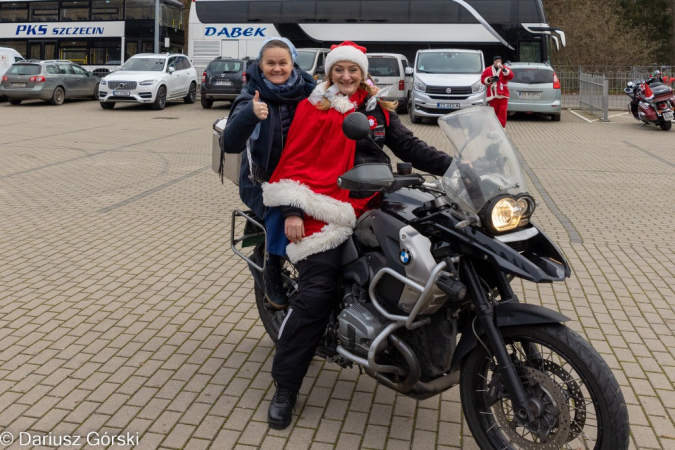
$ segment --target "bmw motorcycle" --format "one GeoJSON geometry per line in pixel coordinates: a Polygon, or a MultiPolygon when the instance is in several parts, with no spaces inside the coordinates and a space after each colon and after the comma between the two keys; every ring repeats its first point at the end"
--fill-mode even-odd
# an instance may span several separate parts
{"type": "Polygon", "coordinates": [[[624,91],[631,99],[631,101],[628,106],[628,110],[636,120],[643,122],[643,125],[652,124],[659,126],[662,130],[667,131],[671,129],[675,110],[675,97],[673,94],[673,90],[668,84],[652,79],[645,81],[641,80],[629,81],[624,91]]]}
{"type": "MultiPolygon", "coordinates": [[[[559,282],[570,276],[570,267],[562,252],[532,220],[536,207],[512,145],[490,108],[471,108],[439,118],[440,126],[452,145],[455,160],[441,179],[412,173],[410,165],[400,164],[395,175],[388,164],[363,164],[347,172],[337,181],[343,189],[376,193],[366,213],[358,219],[354,235],[343,245],[342,292],[316,355],[344,367],[358,366],[382,385],[418,400],[426,399],[459,385],[463,411],[472,433],[481,449],[543,450],[566,449],[627,450],[629,443],[628,412],[618,382],[605,361],[581,336],[563,324],[571,319],[539,305],[521,303],[509,283],[515,277],[537,283],[559,282]]],[[[261,275],[265,264],[264,243],[258,243],[248,255],[242,245],[264,238],[264,227],[250,212],[233,211],[232,249],[247,260],[255,279],[255,298],[261,321],[275,342],[287,311],[273,309],[266,301],[261,275]]],[[[343,130],[350,139],[369,139],[370,131],[366,117],[354,112],[345,119],[343,130]]],[[[292,303],[297,287],[292,263],[284,262],[284,283],[292,303]]]]}

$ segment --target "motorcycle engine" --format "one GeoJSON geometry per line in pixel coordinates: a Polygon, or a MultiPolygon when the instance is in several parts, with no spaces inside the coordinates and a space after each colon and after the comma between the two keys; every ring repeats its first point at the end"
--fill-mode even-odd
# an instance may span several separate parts
{"type": "Polygon", "coordinates": [[[373,304],[369,303],[360,303],[349,306],[341,311],[338,317],[339,326],[338,331],[338,337],[342,346],[348,350],[364,356],[367,354],[372,342],[385,327],[389,322],[386,318],[382,317],[373,304]]]}

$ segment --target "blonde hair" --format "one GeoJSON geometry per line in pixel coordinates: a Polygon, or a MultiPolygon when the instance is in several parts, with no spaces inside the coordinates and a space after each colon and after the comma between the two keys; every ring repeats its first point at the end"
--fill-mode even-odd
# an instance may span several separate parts
{"type": "MultiPolygon", "coordinates": [[[[388,111],[393,112],[395,111],[398,105],[398,101],[387,101],[379,100],[378,102],[382,108],[388,111]]],[[[367,91],[369,95],[374,96],[378,89],[365,83],[366,77],[363,77],[358,88],[367,91]]],[[[322,100],[315,105],[317,109],[324,111],[331,108],[331,103],[327,98],[323,98],[322,100]]],[[[330,77],[330,74],[326,74],[326,83],[327,81],[326,90],[333,85],[333,83],[330,77]]],[[[364,71],[361,71],[362,76],[364,71]]]]}

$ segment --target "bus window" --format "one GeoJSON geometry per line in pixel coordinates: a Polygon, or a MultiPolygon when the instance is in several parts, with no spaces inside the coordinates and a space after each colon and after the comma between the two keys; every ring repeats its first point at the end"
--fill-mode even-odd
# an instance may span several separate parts
{"type": "Polygon", "coordinates": [[[519,62],[541,62],[541,42],[520,42],[518,51],[519,57],[519,62]]]}

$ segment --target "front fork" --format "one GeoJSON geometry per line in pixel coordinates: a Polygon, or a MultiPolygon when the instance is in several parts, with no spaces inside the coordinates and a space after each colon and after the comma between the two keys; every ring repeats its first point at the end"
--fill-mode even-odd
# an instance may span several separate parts
{"type": "MultiPolygon", "coordinates": [[[[515,365],[510,357],[503,339],[495,320],[494,309],[481,285],[477,274],[470,258],[464,257],[461,266],[461,277],[473,295],[476,314],[484,331],[487,340],[495,358],[496,358],[502,381],[506,388],[515,406],[515,412],[521,420],[532,421],[534,417],[529,405],[529,400],[515,365]]],[[[498,287],[502,301],[518,301],[503,273],[499,273],[497,277],[498,287]]]]}

